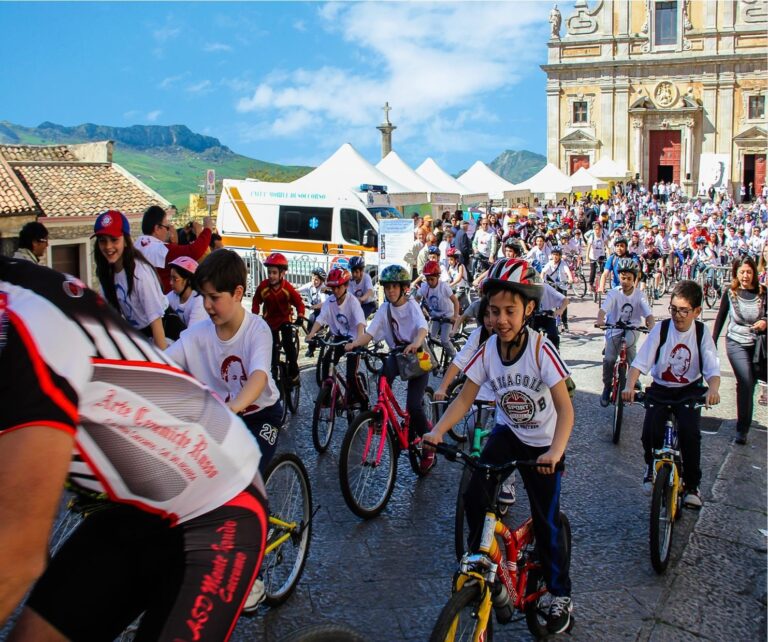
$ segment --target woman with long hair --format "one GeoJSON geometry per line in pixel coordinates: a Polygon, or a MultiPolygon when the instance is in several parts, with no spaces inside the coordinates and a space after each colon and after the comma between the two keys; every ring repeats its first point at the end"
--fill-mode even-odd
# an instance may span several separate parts
{"type": "Polygon", "coordinates": [[[766,302],[766,288],[759,284],[757,267],[752,257],[746,256],[733,262],[732,279],[731,286],[723,294],[713,331],[713,338],[716,343],[727,319],[726,342],[726,352],[737,381],[737,433],[735,444],[746,444],[747,436],[752,420],[754,406],[753,402],[754,392],[758,377],[765,378],[766,302]]]}
{"type": "Polygon", "coordinates": [[[162,291],[158,277],[153,267],[134,246],[131,238],[128,220],[120,211],[110,210],[100,214],[95,223],[93,237],[97,238],[94,248],[94,258],[96,266],[96,273],[104,298],[134,327],[153,340],[158,348],[164,350],[167,346],[163,325],[163,317],[169,303],[162,291]]]}

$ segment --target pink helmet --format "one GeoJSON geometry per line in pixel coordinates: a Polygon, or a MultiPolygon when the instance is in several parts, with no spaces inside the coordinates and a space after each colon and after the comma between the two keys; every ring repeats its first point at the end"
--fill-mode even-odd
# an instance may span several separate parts
{"type": "Polygon", "coordinates": [[[175,259],[168,264],[170,268],[170,266],[174,266],[183,270],[187,272],[191,275],[195,273],[198,266],[197,261],[187,256],[180,256],[175,259]]]}

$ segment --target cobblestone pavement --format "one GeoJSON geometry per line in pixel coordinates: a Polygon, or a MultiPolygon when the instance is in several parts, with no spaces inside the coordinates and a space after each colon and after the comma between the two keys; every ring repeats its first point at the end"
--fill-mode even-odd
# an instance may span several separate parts
{"type": "MultiPolygon", "coordinates": [[[[573,533],[572,575],[576,625],[571,636],[574,640],[757,640],[766,638],[766,536],[760,529],[766,529],[766,408],[756,406],[760,427],[752,430],[748,447],[732,446],[735,412],[735,382],[723,350],[719,351],[723,368],[722,405],[704,413],[702,455],[704,508],[698,513],[686,510],[675,530],[673,556],[665,576],[658,576],[651,567],[648,550],[649,498],[642,493],[641,407],[628,408],[620,445],[611,444],[611,409],[599,407],[602,334],[591,327],[597,306],[590,302],[572,304],[571,333],[564,337],[560,351],[572,367],[578,388],[575,399],[576,423],[568,452],[568,472],[563,484],[562,508],[570,517],[573,533]]],[[[310,559],[294,596],[279,609],[263,609],[254,619],[241,619],[234,639],[278,641],[295,629],[319,622],[336,621],[353,625],[370,641],[427,640],[440,609],[450,596],[450,579],[455,567],[452,544],[453,510],[460,468],[442,459],[429,477],[417,481],[404,455],[400,458],[397,485],[386,511],[369,523],[356,518],[345,505],[338,484],[338,458],[345,420],[326,454],[318,456],[311,445],[311,411],[315,389],[311,372],[303,375],[302,404],[282,438],[281,448],[293,449],[303,457],[312,480],[315,505],[321,506],[315,521],[310,559]]],[[[496,640],[530,639],[524,621],[495,629],[496,640]]],[[[527,516],[528,508],[522,484],[518,484],[518,501],[509,518],[517,524],[527,516]]],[[[667,301],[654,307],[658,316],[665,316],[667,301]]]]}
{"type": "MultiPolygon", "coordinates": [[[[723,369],[722,405],[704,412],[702,454],[704,508],[698,513],[686,510],[675,531],[672,562],[664,576],[658,576],[651,567],[648,550],[649,499],[641,492],[642,458],[640,443],[641,407],[628,408],[621,443],[613,446],[610,434],[611,409],[599,407],[602,334],[591,326],[597,306],[590,302],[577,302],[571,306],[571,332],[563,337],[561,352],[572,368],[578,388],[575,397],[576,423],[568,451],[568,470],[563,485],[562,508],[569,516],[573,531],[574,640],[766,640],[766,533],[766,464],[766,408],[756,406],[759,425],[751,430],[747,447],[732,446],[735,411],[735,382],[721,344],[720,356],[723,369]]],[[[256,617],[240,619],[232,640],[278,642],[297,629],[326,621],[351,624],[371,642],[426,641],[440,609],[450,596],[450,579],[455,567],[453,556],[453,512],[460,467],[441,459],[429,477],[417,481],[404,455],[400,458],[397,484],[386,511],[370,522],[361,521],[346,508],[338,485],[338,455],[347,421],[341,418],[328,453],[317,456],[311,444],[311,416],[316,389],[312,369],[304,370],[301,406],[281,436],[280,448],[297,452],[308,468],[317,512],[308,563],[294,595],[278,609],[261,608],[256,617]]],[[[524,621],[496,628],[495,640],[530,640],[524,621]]],[[[529,515],[525,492],[518,482],[518,501],[508,519],[517,524],[529,515]]],[[[655,307],[660,317],[667,303],[655,307]]]]}

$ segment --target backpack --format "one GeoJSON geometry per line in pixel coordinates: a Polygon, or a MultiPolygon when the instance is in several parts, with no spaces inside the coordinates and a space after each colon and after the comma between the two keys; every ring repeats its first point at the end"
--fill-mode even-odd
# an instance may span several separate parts
{"type": "MultiPolygon", "coordinates": [[[[669,318],[660,322],[661,327],[660,332],[660,340],[656,352],[654,360],[654,364],[658,363],[661,351],[666,342],[669,331],[670,324],[672,320],[669,318]]],[[[696,344],[698,349],[699,365],[700,372],[702,369],[702,362],[701,357],[703,336],[706,328],[703,322],[695,319],[696,337],[696,344]]]]}
{"type": "MultiPolygon", "coordinates": [[[[540,371],[541,367],[539,356],[542,341],[544,337],[544,333],[538,332],[537,337],[535,351],[535,356],[536,364],[540,371]]],[[[575,395],[576,385],[571,376],[569,375],[565,380],[566,385],[568,393],[570,399],[573,399],[574,395],[575,395]]]]}

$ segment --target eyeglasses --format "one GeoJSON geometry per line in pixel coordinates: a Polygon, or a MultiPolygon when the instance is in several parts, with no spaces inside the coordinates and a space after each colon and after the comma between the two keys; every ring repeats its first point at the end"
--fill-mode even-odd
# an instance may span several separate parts
{"type": "Polygon", "coordinates": [[[678,315],[684,318],[686,317],[693,311],[692,308],[679,308],[675,306],[671,305],[668,308],[668,310],[672,316],[678,315]]]}
{"type": "Polygon", "coordinates": [[[42,243],[46,243],[46,245],[49,241],[49,239],[48,238],[44,238],[42,239],[37,239],[37,242],[42,243]]]}
{"type": "Polygon", "coordinates": [[[169,230],[171,229],[169,225],[164,224],[160,223],[161,224],[157,224],[158,226],[167,229],[165,230],[169,230]]]}

